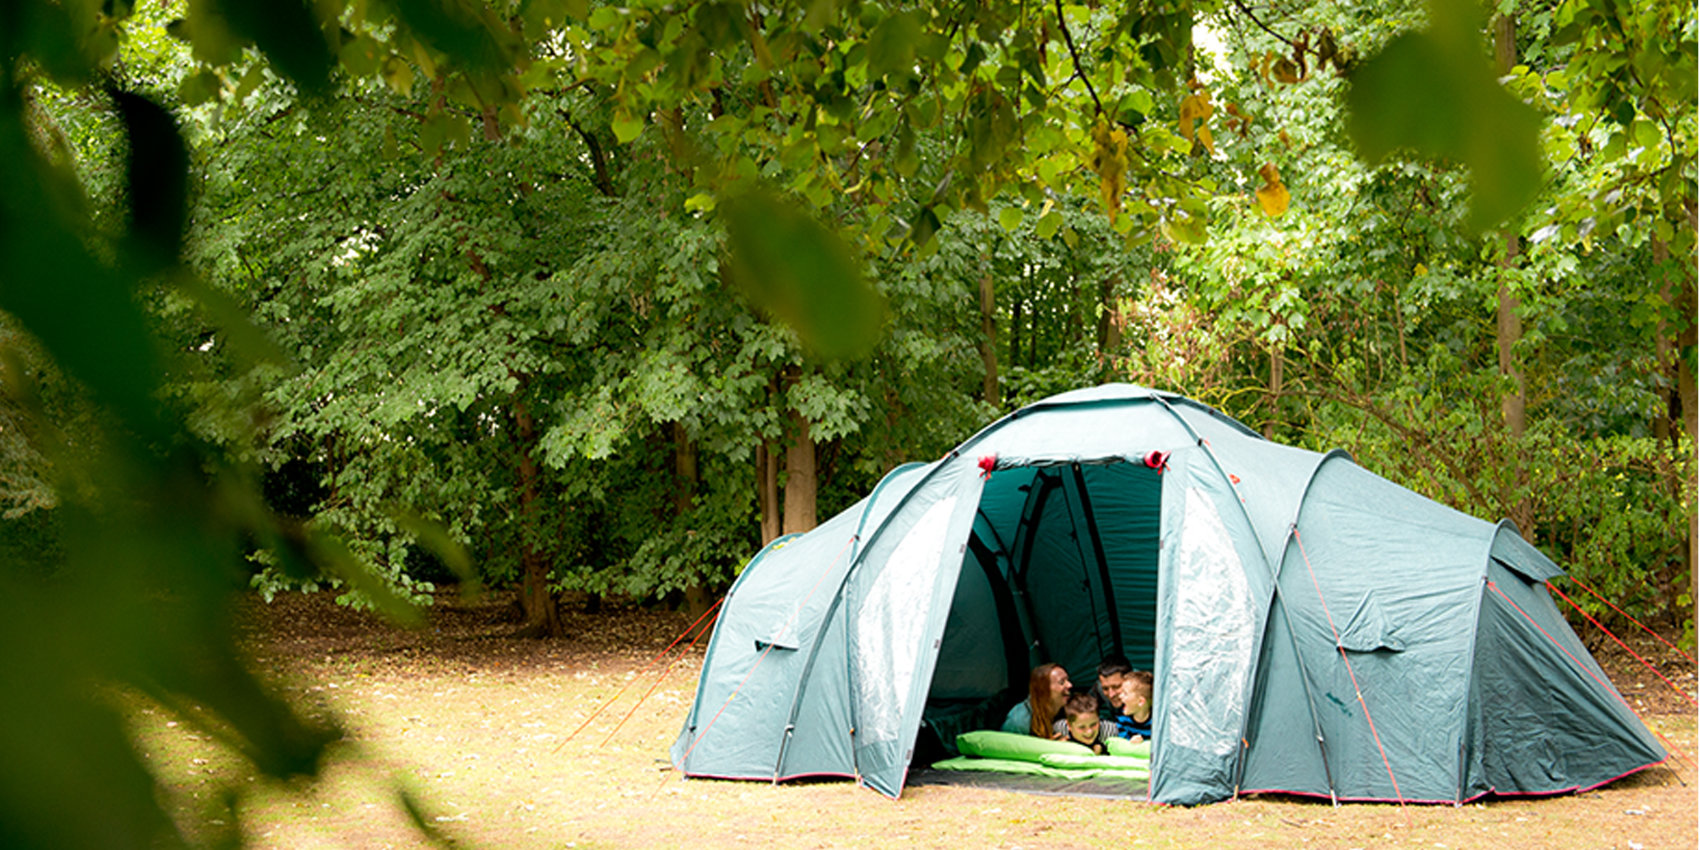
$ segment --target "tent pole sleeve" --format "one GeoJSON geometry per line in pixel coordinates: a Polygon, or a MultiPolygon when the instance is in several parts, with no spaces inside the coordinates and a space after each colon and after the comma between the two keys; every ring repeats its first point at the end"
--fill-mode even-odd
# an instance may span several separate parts
{"type": "Polygon", "coordinates": [[[1120,618],[1107,563],[1107,559],[1085,481],[1081,464],[1077,462],[1072,465],[1079,493],[1079,497],[1098,567],[1102,591],[1107,607],[1115,656],[1125,654],[1120,618]]]}
{"type": "MultiPolygon", "coordinates": [[[[880,492],[900,473],[922,464],[908,463],[900,465],[885,475],[870,494],[855,532],[846,544],[849,554],[843,578],[822,618],[809,652],[809,656],[797,681],[774,768],[775,782],[783,773],[783,766],[789,745],[793,737],[802,699],[821,648],[822,641],[843,600],[848,582],[862,553],[863,531],[880,492]]],[[[853,761],[855,749],[853,743],[850,749],[853,761]]],[[[854,712],[854,699],[852,698],[850,711],[854,712]]]]}
{"type": "MultiPolygon", "coordinates": [[[[822,640],[844,597],[844,588],[842,584],[822,618],[822,628],[817,634],[808,658],[799,676],[797,686],[794,692],[774,768],[774,780],[776,783],[783,774],[783,767],[790,742],[793,738],[802,699],[820,651],[822,640]]],[[[854,745],[850,751],[854,759],[854,745]]]]}
{"type": "Polygon", "coordinates": [[[1018,559],[1015,552],[1011,552],[1011,571],[1013,590],[1017,591],[1023,610],[1033,628],[1032,641],[1028,647],[1028,661],[1033,662],[1033,650],[1043,639],[1038,633],[1038,621],[1032,609],[1027,583],[1035,535],[1033,529],[1035,519],[1041,512],[1050,492],[1057,484],[1057,480],[1041,471],[1036,474],[1023,509],[1014,541],[1020,551],[1018,559]]]}
{"type": "Polygon", "coordinates": [[[1057,479],[1041,471],[1035,477],[1036,492],[1030,492],[1024,507],[1018,530],[1021,551],[1019,561],[1012,563],[1012,570],[1019,578],[1018,584],[1025,590],[1035,538],[1034,528],[1035,518],[1041,513],[1051,491],[1058,484],[1057,479]]]}
{"type": "Polygon", "coordinates": [[[1016,608],[1015,600],[1007,581],[997,567],[996,555],[977,534],[970,532],[969,545],[985,574],[992,593],[999,622],[1006,660],[1008,687],[1015,688],[1025,687],[1028,673],[1028,653],[1016,608]]]}
{"type": "MultiPolygon", "coordinates": [[[[1281,605],[1283,616],[1288,628],[1289,642],[1299,663],[1301,679],[1304,683],[1309,708],[1331,798],[1336,796],[1326,744],[1319,721],[1315,699],[1310,687],[1308,671],[1304,668],[1302,656],[1297,645],[1297,638],[1286,604],[1281,605]]],[[[1225,469],[1208,442],[1160,393],[1152,392],[1150,397],[1164,408],[1187,432],[1210,460],[1212,465],[1234,493],[1239,497],[1239,488],[1232,477],[1225,469]]],[[[1278,565],[1270,563],[1269,556],[1259,540],[1258,550],[1269,573],[1271,585],[1271,605],[1281,597],[1278,565]]],[[[1247,704],[1242,706],[1241,740],[1245,742],[1251,715],[1251,700],[1256,688],[1247,687],[1247,704]]],[[[1243,777],[1246,747],[1242,746],[1236,749],[1235,782],[1236,796],[1243,777]]],[[[1243,496],[1237,500],[1243,520],[1255,532],[1256,526],[1250,515],[1243,496]]],[[[1296,516],[1282,547],[1282,562],[1289,542],[1297,527],[1296,516]]],[[[1303,499],[1301,495],[1300,503],[1302,511],[1303,499]]],[[[1260,634],[1258,644],[1263,642],[1260,634]]]]}
{"type": "MultiPolygon", "coordinates": [[[[1272,586],[1272,593],[1279,605],[1289,636],[1289,644],[1293,650],[1299,670],[1300,679],[1306,693],[1306,702],[1313,724],[1313,733],[1317,743],[1331,799],[1338,806],[1327,745],[1320,721],[1308,671],[1296,641],[1296,632],[1292,623],[1292,616],[1277,581],[1272,586]]],[[[1239,788],[1243,778],[1244,766],[1242,758],[1236,770],[1235,786],[1239,788]]],[[[1244,726],[1249,724],[1249,709],[1246,718],[1242,723],[1242,742],[1246,733],[1244,726]]],[[[1284,554],[1288,544],[1284,544],[1283,549],[1284,554]]],[[[1291,541],[1291,530],[1287,538],[1291,541]]]]}
{"type": "MultiPolygon", "coordinates": [[[[1103,636],[1098,616],[1097,595],[1092,592],[1092,575],[1088,557],[1082,549],[1080,529],[1081,520],[1075,516],[1075,502],[1081,497],[1077,491],[1073,500],[1069,498],[1070,488],[1063,482],[1064,504],[1068,512],[1071,534],[1082,571],[1083,588],[1090,609],[1094,644],[1098,648],[1100,660],[1102,659],[1103,636]]],[[[1080,513],[1086,514],[1083,504],[1080,513]]]]}

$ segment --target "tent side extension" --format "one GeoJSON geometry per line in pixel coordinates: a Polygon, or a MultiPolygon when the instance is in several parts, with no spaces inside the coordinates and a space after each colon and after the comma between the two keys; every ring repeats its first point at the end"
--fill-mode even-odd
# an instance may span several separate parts
{"type": "Polygon", "coordinates": [[[1278,791],[1350,800],[1460,802],[1488,794],[1548,794],[1594,787],[1663,761],[1665,753],[1620,697],[1555,607],[1544,585],[1562,572],[1508,526],[1471,518],[1366,472],[1343,453],[1322,454],[1272,444],[1222,413],[1183,397],[1129,385],[1109,385],[1051,397],[994,422],[940,461],[897,468],[860,502],[806,534],[777,539],[755,557],[733,585],[707,652],[694,703],[671,755],[686,776],[770,780],[823,775],[848,776],[889,796],[899,795],[922,733],[948,748],[959,730],[992,727],[1023,694],[1028,668],[1051,660],[1063,664],[1076,682],[1089,682],[1100,659],[1118,653],[1155,676],[1150,798],[1188,805],[1255,791],[1278,791]]]}

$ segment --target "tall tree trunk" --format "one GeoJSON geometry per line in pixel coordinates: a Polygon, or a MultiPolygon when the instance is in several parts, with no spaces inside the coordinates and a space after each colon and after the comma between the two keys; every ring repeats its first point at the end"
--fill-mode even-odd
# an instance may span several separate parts
{"type": "Polygon", "coordinates": [[[1028,353],[1027,368],[1032,369],[1037,367],[1037,354],[1040,334],[1041,312],[1038,308],[1040,302],[1036,299],[1033,309],[1029,311],[1030,319],[1028,338],[1028,353]]]}
{"type": "MultiPolygon", "coordinates": [[[[1681,453],[1693,451],[1697,400],[1692,358],[1683,353],[1693,350],[1696,341],[1695,294],[1692,276],[1686,271],[1669,270],[1669,246],[1655,237],[1653,241],[1653,261],[1662,281],[1659,293],[1665,302],[1678,307],[1679,319],[1674,331],[1669,323],[1661,320],[1655,330],[1655,352],[1657,360],[1670,385],[1654,422],[1654,433],[1662,444],[1668,446],[1673,460],[1679,459],[1681,453]]],[[[1686,582],[1688,592],[1693,595],[1695,567],[1700,561],[1700,515],[1690,515],[1680,574],[1668,589],[1667,597],[1673,600],[1684,590],[1679,582],[1686,582]]],[[[1675,473],[1680,467],[1672,463],[1668,486],[1678,494],[1685,483],[1675,473]]],[[[1693,612],[1679,609],[1673,604],[1670,609],[1673,620],[1679,623],[1693,612]]]]}
{"type": "Polygon", "coordinates": [[[810,425],[800,414],[793,410],[790,414],[792,425],[792,439],[786,453],[786,476],[782,527],[783,533],[797,533],[809,531],[816,526],[816,501],[817,489],[815,444],[810,434],[810,425]]]}
{"type": "Polygon", "coordinates": [[[1120,347],[1122,336],[1121,326],[1117,319],[1116,292],[1122,276],[1118,273],[1105,278],[1100,286],[1099,297],[1100,313],[1098,318],[1097,337],[1098,352],[1101,359],[1120,347]]]}
{"type": "Polygon", "coordinates": [[[757,449],[756,458],[761,541],[764,546],[781,535],[781,518],[778,487],[778,457],[774,447],[764,441],[757,449]]]}
{"type": "MultiPolygon", "coordinates": [[[[1687,451],[1693,452],[1700,432],[1697,428],[1697,413],[1700,409],[1700,398],[1697,393],[1693,354],[1697,338],[1694,308],[1696,297],[1694,282],[1690,279],[1684,289],[1682,303],[1687,311],[1684,329],[1678,339],[1678,351],[1689,352],[1681,355],[1677,370],[1677,384],[1682,413],[1687,451]]],[[[1700,563],[1700,513],[1691,513],[1690,517],[1684,569],[1691,599],[1696,597],[1695,567],[1700,563]]],[[[1700,607],[1698,602],[1696,607],[1676,612],[1675,620],[1680,623],[1685,616],[1693,616],[1700,607]]]]}
{"type": "MultiPolygon", "coordinates": [[[[1673,341],[1673,332],[1670,323],[1662,319],[1656,324],[1654,337],[1655,359],[1669,384],[1663,393],[1663,401],[1653,419],[1653,433],[1658,442],[1671,444],[1674,451],[1678,443],[1673,439],[1683,413],[1682,392],[1680,377],[1682,364],[1673,341]]],[[[1669,255],[1668,244],[1655,237],[1652,241],[1652,256],[1656,272],[1660,279],[1659,295],[1666,304],[1677,305],[1676,296],[1675,275],[1666,272],[1669,255]]]]}
{"type": "Polygon", "coordinates": [[[1080,293],[1083,287],[1081,277],[1071,270],[1068,280],[1068,297],[1067,302],[1070,306],[1063,327],[1062,350],[1070,350],[1084,341],[1086,323],[1081,306],[1080,293]]]}
{"type": "Polygon", "coordinates": [[[557,602],[549,586],[549,576],[552,566],[547,553],[539,545],[543,537],[540,520],[541,506],[538,469],[533,453],[537,443],[535,425],[526,403],[517,395],[529,382],[522,376],[512,408],[519,489],[522,583],[521,602],[526,622],[520,634],[537,637],[560,637],[564,631],[557,602]]]}
{"type": "Polygon", "coordinates": [[[1014,367],[1020,364],[1022,336],[1023,309],[1024,303],[1020,297],[1013,298],[1008,362],[1014,367]]]}
{"type": "MultiPolygon", "coordinates": [[[[1522,322],[1516,311],[1521,303],[1508,284],[1509,274],[1502,274],[1497,294],[1497,341],[1499,373],[1510,380],[1513,389],[1501,399],[1502,416],[1507,432],[1515,447],[1514,455],[1518,460],[1517,480],[1519,492],[1510,508],[1511,517],[1526,540],[1534,541],[1536,534],[1532,503],[1527,495],[1528,471],[1522,460],[1522,442],[1527,429],[1526,411],[1527,399],[1526,381],[1516,360],[1514,349],[1523,336],[1522,322]]],[[[1504,14],[1496,17],[1493,22],[1496,63],[1501,74],[1508,74],[1516,64],[1516,23],[1514,15],[1504,14]]],[[[1505,245],[1505,256],[1501,263],[1502,272],[1508,272],[1514,268],[1521,251],[1520,238],[1514,230],[1507,228],[1500,233],[1505,245]]]]}
{"type": "Polygon", "coordinates": [[[1273,440],[1280,400],[1283,391],[1284,371],[1284,353],[1281,345],[1275,344],[1270,349],[1270,373],[1268,398],[1270,414],[1264,425],[1263,437],[1269,440],[1273,440]]]}
{"type": "MultiPolygon", "coordinates": [[[[979,346],[984,369],[983,386],[983,399],[994,408],[1001,408],[1001,394],[999,382],[996,342],[997,324],[996,320],[994,280],[988,269],[981,277],[979,283],[979,298],[982,334],[979,346]]],[[[982,253],[982,263],[989,263],[989,258],[982,253]]]]}
{"type": "MultiPolygon", "coordinates": [[[[699,477],[697,448],[683,422],[674,421],[671,426],[674,448],[674,510],[676,521],[682,522],[692,510],[699,477]]],[[[712,601],[706,587],[698,580],[687,586],[684,591],[686,613],[694,619],[706,612],[712,601]]]]}

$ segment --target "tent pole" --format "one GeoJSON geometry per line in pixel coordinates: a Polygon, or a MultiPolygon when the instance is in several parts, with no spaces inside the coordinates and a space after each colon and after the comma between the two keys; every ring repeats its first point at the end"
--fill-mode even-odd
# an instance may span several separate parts
{"type": "MultiPolygon", "coordinates": [[[[1273,585],[1273,597],[1275,602],[1281,602],[1280,609],[1289,634],[1289,643],[1293,650],[1307,699],[1307,704],[1313,723],[1313,732],[1317,743],[1329,789],[1330,799],[1335,807],[1339,806],[1324,734],[1321,726],[1308,671],[1298,646],[1289,608],[1284,602],[1284,595],[1280,590],[1277,576],[1277,583],[1273,585]]],[[[1239,775],[1243,776],[1243,764],[1239,775]]]]}
{"type": "MultiPolygon", "coordinates": [[[[1076,545],[1076,552],[1082,568],[1083,587],[1090,609],[1094,643],[1097,647],[1100,660],[1103,656],[1102,650],[1104,642],[1102,633],[1099,629],[1099,621],[1096,595],[1092,593],[1091,571],[1087,563],[1088,559],[1081,547],[1080,520],[1075,517],[1074,501],[1069,498],[1068,487],[1064,483],[1064,506],[1067,511],[1071,529],[1071,535],[1076,545]]],[[[1083,502],[1082,513],[1086,513],[1083,502]]],[[[1081,498],[1077,493],[1076,498],[1081,498]]]]}
{"type": "Polygon", "coordinates": [[[1092,507],[1081,464],[1076,461],[1072,466],[1079,494],[1079,498],[1097,562],[1102,590],[1106,602],[1114,651],[1114,655],[1125,655],[1119,612],[1110,578],[1106,556],[1092,507]]]}
{"type": "Polygon", "coordinates": [[[1015,553],[1011,551],[1011,571],[1015,579],[1012,585],[1019,600],[1022,612],[1026,614],[1032,633],[1033,641],[1029,648],[1029,663],[1043,660],[1040,653],[1035,652],[1042,644],[1039,634],[1039,622],[1034,613],[1029,592],[1028,579],[1035,536],[1034,524],[1053,488],[1059,484],[1058,479],[1045,474],[1043,470],[1036,470],[1033,483],[1029,484],[1028,497],[1024,503],[1016,534],[1012,541],[1012,548],[1021,550],[1019,560],[1015,559],[1015,553]]]}

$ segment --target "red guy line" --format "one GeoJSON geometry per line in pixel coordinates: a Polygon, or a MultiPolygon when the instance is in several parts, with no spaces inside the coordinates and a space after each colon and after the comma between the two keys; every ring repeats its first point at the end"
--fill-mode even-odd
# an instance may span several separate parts
{"type": "Polygon", "coordinates": [[[606,746],[624,725],[670,675],[674,667],[689,654],[701,638],[712,630],[712,619],[691,641],[689,645],[672,660],[643,695],[628,711],[602,741],[599,746],[606,746]]]}
{"type": "MultiPolygon", "coordinates": [[[[552,752],[557,752],[569,742],[605,710],[614,703],[637,681],[663,657],[670,653],[677,644],[708,617],[715,612],[724,601],[724,597],[717,601],[694,622],[676,637],[663,651],[653,658],[611,698],[603,703],[555,748],[552,752]]],[[[697,639],[702,636],[699,632],[697,639]]],[[[693,647],[696,639],[692,640],[693,647]]]]}
{"type": "MultiPolygon", "coordinates": [[[[1544,636],[1580,669],[1609,693],[1618,698],[1621,703],[1640,721],[1640,716],[1615,686],[1603,681],[1563,646],[1532,617],[1512,600],[1490,579],[1485,579],[1487,586],[1495,592],[1535,627],[1544,636]]],[[[1664,736],[1643,722],[1643,726],[1659,738],[1668,752],[1687,764],[1680,756],[1680,751],[1664,736]]]]}
{"type": "Polygon", "coordinates": [[[1644,666],[1667,684],[1670,688],[1692,704],[1700,708],[1700,702],[1666,677],[1651,663],[1625,644],[1622,640],[1592,616],[1585,611],[1573,600],[1556,587],[1549,580],[1547,587],[1558,594],[1568,602],[1591,623],[1596,626],[1644,666]]]}
{"type": "MultiPolygon", "coordinates": [[[[1597,598],[1618,613],[1635,624],[1658,640],[1685,657],[1691,664],[1696,662],[1696,657],[1684,651],[1644,624],[1629,615],[1616,605],[1593,589],[1567,573],[1565,577],[1597,598]]],[[[1555,590],[1550,580],[1546,586],[1555,590]]]]}
{"type": "Polygon", "coordinates": [[[1406,804],[1367,705],[1344,647],[1340,646],[1339,633],[1329,611],[1297,527],[1295,523],[1293,530],[1293,536],[1299,547],[1333,635],[1334,641],[1347,670],[1353,685],[1355,694],[1364,712],[1365,717],[1399,802],[1403,808],[1406,804]]]}

